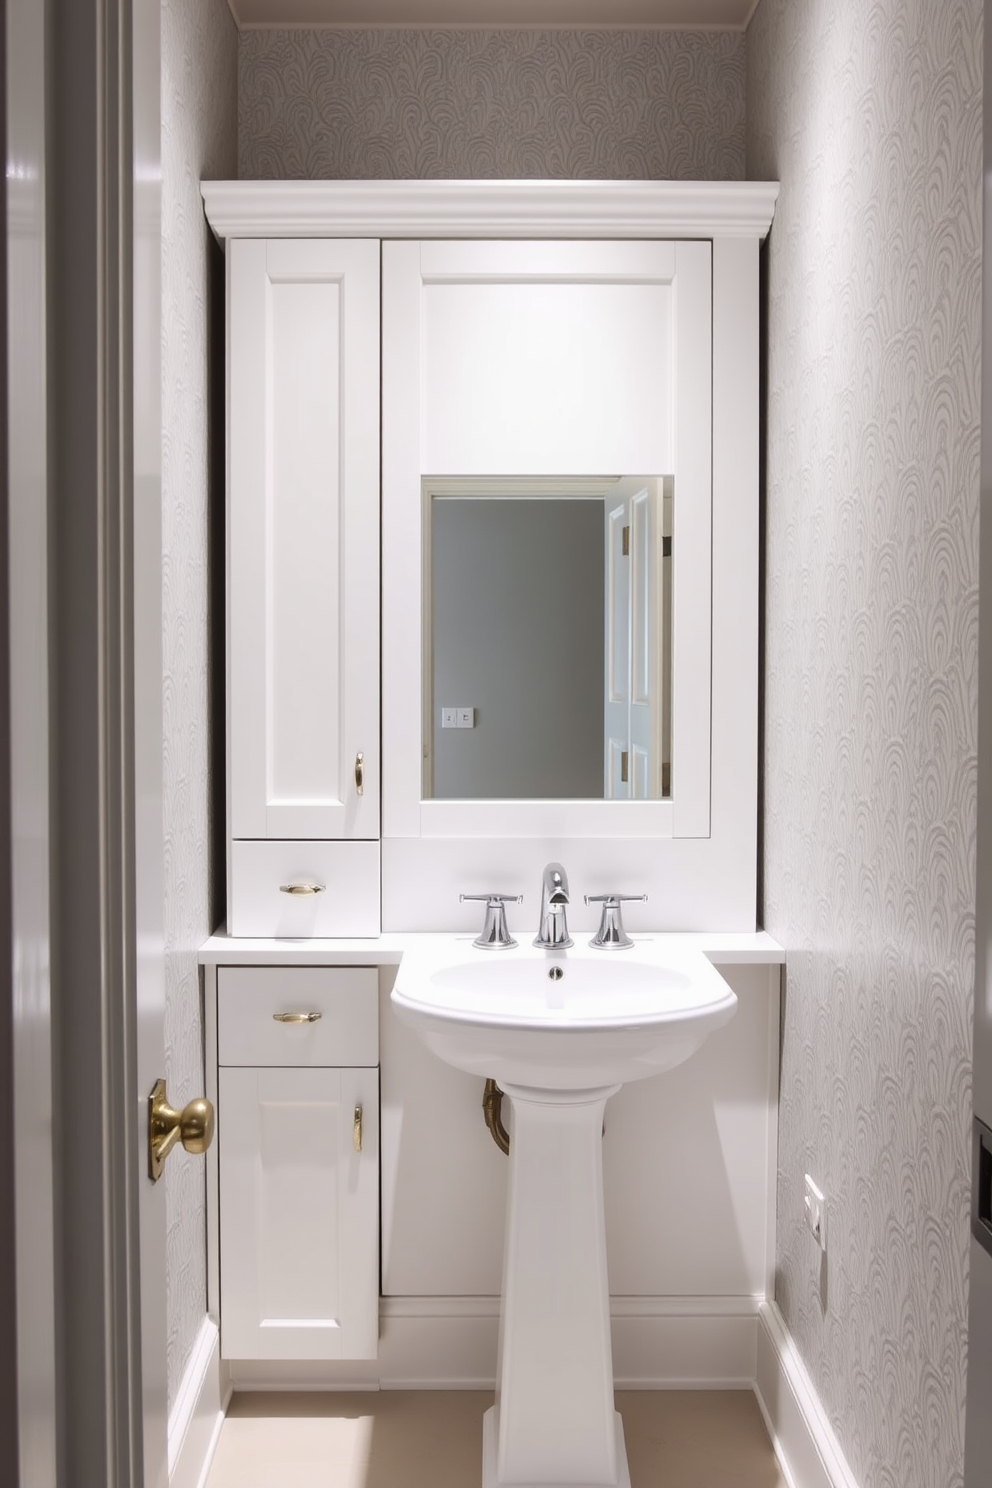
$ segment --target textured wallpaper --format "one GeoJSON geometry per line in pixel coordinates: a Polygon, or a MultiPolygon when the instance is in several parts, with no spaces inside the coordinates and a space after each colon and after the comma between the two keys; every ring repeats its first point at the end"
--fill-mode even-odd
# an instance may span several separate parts
{"type": "MultiPolygon", "coordinates": [[[[224,805],[211,780],[211,729],[224,721],[211,718],[209,658],[208,481],[215,439],[223,443],[223,407],[209,406],[207,342],[210,293],[223,297],[223,269],[218,263],[208,281],[208,250],[212,247],[199,192],[200,177],[232,178],[236,170],[237,33],[225,0],[165,0],[162,7],[163,539],[163,609],[166,1021],[167,1077],[170,1100],[177,1106],[203,1093],[202,1023],[197,950],[222,915],[211,873],[211,847],[216,819],[223,821],[224,805]]],[[[166,1167],[168,1380],[171,1409],[206,1311],[205,1186],[203,1161],[177,1150],[166,1167]]]]}
{"type": "Polygon", "coordinates": [[[696,31],[378,30],[246,31],[239,41],[239,174],[244,178],[616,178],[741,179],[744,167],[744,39],[741,33],[696,31]]]}
{"type": "Polygon", "coordinates": [[[776,1297],[862,1488],[953,1488],[962,1482],[967,1310],[970,1090],[975,880],[981,197],[981,0],[762,0],[747,34],[747,175],[783,182],[769,249],[765,734],[765,925],[788,949],[782,1056],[776,1297]],[[819,1179],[829,1202],[826,1266],[802,1223],[804,1171],[819,1179]]]}

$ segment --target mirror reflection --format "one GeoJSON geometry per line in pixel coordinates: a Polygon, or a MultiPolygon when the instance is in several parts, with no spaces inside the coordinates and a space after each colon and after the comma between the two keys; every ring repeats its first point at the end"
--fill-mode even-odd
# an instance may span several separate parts
{"type": "Polygon", "coordinates": [[[672,479],[664,476],[595,478],[423,479],[425,587],[424,797],[440,799],[657,799],[671,794],[671,589],[672,479]]]}

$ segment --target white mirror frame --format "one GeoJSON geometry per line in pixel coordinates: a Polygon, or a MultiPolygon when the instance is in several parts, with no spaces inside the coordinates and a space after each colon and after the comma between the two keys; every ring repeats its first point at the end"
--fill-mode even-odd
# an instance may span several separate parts
{"type": "MultiPolygon", "coordinates": [[[[424,291],[434,284],[478,283],[498,274],[500,283],[558,283],[569,273],[584,277],[585,244],[481,243],[447,245],[413,240],[383,244],[383,522],[383,831],[386,838],[706,838],[710,831],[711,667],[711,244],[695,241],[674,243],[655,282],[653,243],[590,244],[597,257],[606,249],[612,283],[675,285],[672,383],[678,388],[670,439],[671,467],[655,472],[674,475],[672,714],[672,798],[657,800],[455,800],[423,798],[423,633],[408,618],[424,615],[422,483],[432,477],[470,477],[484,472],[424,470],[427,461],[424,291]]],[[[499,475],[539,473],[506,470],[499,475]]]]}

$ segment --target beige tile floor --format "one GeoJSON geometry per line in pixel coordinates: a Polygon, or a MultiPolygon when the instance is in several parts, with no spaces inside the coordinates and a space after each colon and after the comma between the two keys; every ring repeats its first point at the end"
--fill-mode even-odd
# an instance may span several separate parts
{"type": "MultiPolygon", "coordinates": [[[[403,1392],[282,1394],[240,1392],[233,1396],[205,1488],[480,1488],[482,1415],[492,1402],[491,1392],[403,1392]]],[[[747,1391],[617,1392],[616,1403],[623,1416],[632,1488],[785,1488],[754,1397],[747,1391]]]]}

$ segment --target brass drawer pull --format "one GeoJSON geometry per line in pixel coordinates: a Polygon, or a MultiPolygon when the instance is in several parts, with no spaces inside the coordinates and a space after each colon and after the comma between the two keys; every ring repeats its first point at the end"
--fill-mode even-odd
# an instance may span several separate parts
{"type": "Polygon", "coordinates": [[[304,1024],[312,1024],[322,1019],[322,1013],[318,1010],[308,1012],[285,1012],[272,1014],[273,1020],[285,1024],[299,1025],[304,1024]]]}
{"type": "Polygon", "coordinates": [[[353,1145],[356,1153],[362,1152],[363,1127],[363,1112],[361,1104],[355,1105],[353,1129],[353,1145]]]}
{"type": "Polygon", "coordinates": [[[356,755],[355,766],[355,780],[356,794],[363,797],[364,791],[364,755],[363,751],[359,750],[356,755]]]}
{"type": "Polygon", "coordinates": [[[301,882],[281,885],[280,892],[296,896],[302,896],[315,895],[325,891],[325,885],[314,882],[301,882]]]}

